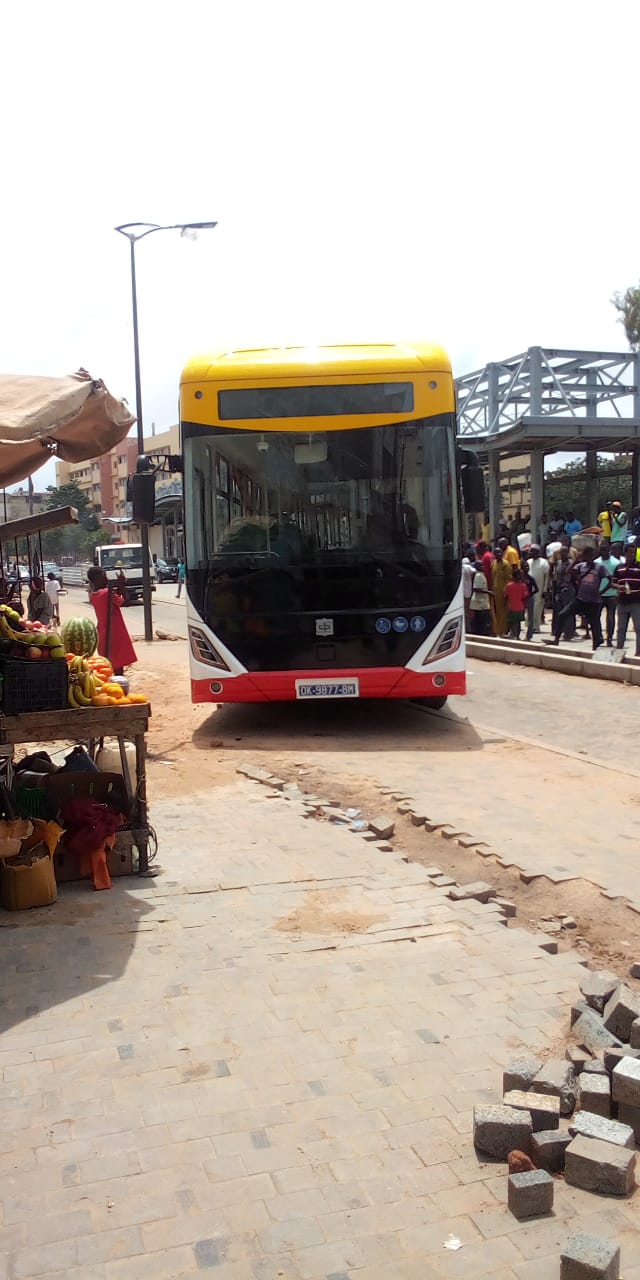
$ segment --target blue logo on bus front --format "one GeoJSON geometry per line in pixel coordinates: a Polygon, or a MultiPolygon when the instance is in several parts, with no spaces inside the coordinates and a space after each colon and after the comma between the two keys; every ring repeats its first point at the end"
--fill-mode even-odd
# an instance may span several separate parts
{"type": "Polygon", "coordinates": [[[375,628],[378,633],[382,635],[388,634],[391,629],[391,623],[389,619],[385,617],[381,617],[375,621],[375,628]]]}
{"type": "Polygon", "coordinates": [[[411,630],[416,633],[420,633],[424,631],[426,627],[426,622],[424,616],[417,615],[412,618],[410,624],[411,630]]]}
{"type": "Polygon", "coordinates": [[[393,621],[393,628],[398,633],[405,633],[409,627],[409,622],[404,616],[398,616],[393,621]]]}

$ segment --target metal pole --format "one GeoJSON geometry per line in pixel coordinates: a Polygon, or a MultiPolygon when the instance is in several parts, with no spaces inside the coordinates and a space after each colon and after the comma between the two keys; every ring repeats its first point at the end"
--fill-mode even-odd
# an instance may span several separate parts
{"type": "MultiPolygon", "coordinates": [[[[135,253],[135,240],[131,236],[130,244],[133,331],[137,429],[138,454],[144,454],[144,435],[139,346],[135,253]]],[[[143,597],[144,627],[145,641],[149,642],[153,641],[153,629],[148,525],[140,525],[142,552],[142,575],[143,597]]]]}

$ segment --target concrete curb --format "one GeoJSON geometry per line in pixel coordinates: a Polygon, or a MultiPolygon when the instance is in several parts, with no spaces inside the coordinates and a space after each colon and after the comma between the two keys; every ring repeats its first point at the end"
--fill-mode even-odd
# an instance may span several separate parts
{"type": "Polygon", "coordinates": [[[635,659],[628,659],[621,663],[607,663],[594,661],[590,655],[569,653],[560,649],[545,648],[530,642],[492,640],[469,636],[466,641],[467,655],[472,658],[555,671],[565,674],[640,686],[640,662],[635,659]]]}

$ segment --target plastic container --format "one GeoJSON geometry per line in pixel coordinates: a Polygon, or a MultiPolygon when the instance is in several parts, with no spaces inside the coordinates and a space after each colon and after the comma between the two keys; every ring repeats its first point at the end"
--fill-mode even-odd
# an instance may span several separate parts
{"type": "Polygon", "coordinates": [[[66,662],[62,659],[43,659],[35,660],[0,657],[0,675],[2,679],[2,705],[5,715],[64,709],[68,704],[68,671],[66,662]]]}
{"type": "MultiPolygon", "coordinates": [[[[118,743],[108,742],[97,752],[96,761],[98,768],[101,772],[123,775],[122,765],[118,743]]],[[[129,768],[130,777],[135,786],[136,770],[136,754],[135,745],[130,742],[125,742],[125,753],[129,768]]]]}

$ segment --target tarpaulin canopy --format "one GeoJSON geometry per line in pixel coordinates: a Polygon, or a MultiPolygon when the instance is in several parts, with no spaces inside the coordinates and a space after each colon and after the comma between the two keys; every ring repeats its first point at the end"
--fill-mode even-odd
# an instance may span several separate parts
{"type": "Polygon", "coordinates": [[[0,374],[0,488],[15,483],[28,477],[52,456],[70,462],[79,462],[100,456],[124,439],[135,421],[125,401],[111,395],[102,381],[94,379],[86,370],[81,369],[74,374],[60,377],[0,374]]]}

